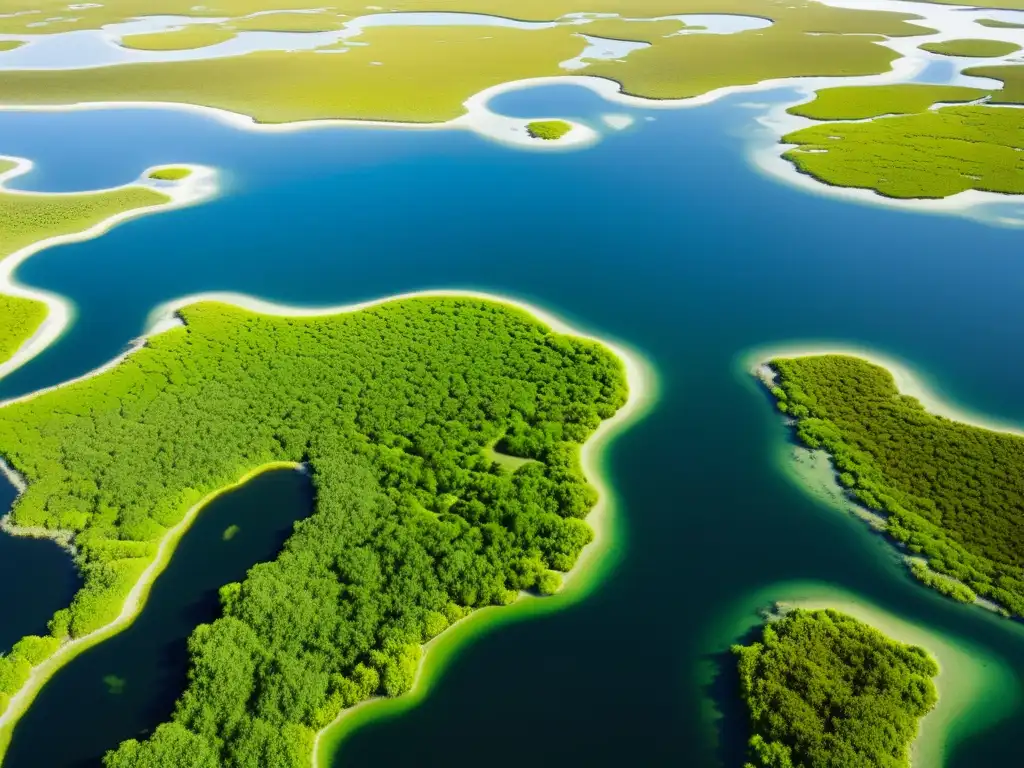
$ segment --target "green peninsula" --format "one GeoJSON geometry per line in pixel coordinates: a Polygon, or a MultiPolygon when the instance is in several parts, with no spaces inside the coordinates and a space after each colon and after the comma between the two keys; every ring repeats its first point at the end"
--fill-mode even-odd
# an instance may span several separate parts
{"type": "Polygon", "coordinates": [[[1021,47],[1013,43],[998,40],[980,39],[958,39],[939,42],[926,43],[919,46],[922,50],[951,57],[983,58],[992,57],[1001,57],[1019,51],[1021,47]]]}
{"type": "Polygon", "coordinates": [[[198,49],[228,41],[235,37],[235,32],[213,24],[198,24],[175,30],[126,36],[120,40],[120,45],[127,48],[150,51],[170,51],[198,49]]]}
{"type": "Polygon", "coordinates": [[[1020,617],[1024,612],[1024,437],[974,426],[929,413],[916,398],[899,393],[891,372],[864,359],[841,355],[816,355],[770,361],[778,380],[772,391],[781,411],[795,419],[798,438],[810,448],[825,450],[830,456],[841,482],[856,501],[886,516],[885,532],[919,560],[912,572],[925,583],[957,599],[971,601],[977,593],[1020,617]]]}
{"type": "MultiPolygon", "coordinates": [[[[131,186],[101,192],[73,194],[19,193],[0,190],[0,261],[25,248],[46,239],[84,232],[116,215],[133,210],[162,205],[171,200],[166,195],[143,186],[131,186]]],[[[10,358],[24,342],[34,334],[46,317],[46,306],[38,301],[0,294],[0,364],[10,358]]],[[[0,160],[0,172],[14,168],[14,162],[0,160]]]]}
{"type": "MultiPolygon", "coordinates": [[[[74,532],[85,586],[50,622],[52,644],[86,636],[112,622],[161,547],[204,498],[264,465],[307,464],[316,488],[316,511],[298,524],[277,560],[255,566],[244,580],[221,589],[222,618],[197,628],[189,641],[190,681],[169,722],[144,741],[128,741],[106,758],[107,766],[209,766],[258,764],[308,766],[315,733],[347,707],[376,694],[399,696],[414,680],[423,643],[478,607],[511,603],[524,591],[551,592],[594,534],[584,519],[597,499],[580,466],[579,447],[628,400],[622,361],[596,342],[554,333],[525,311],[481,299],[420,297],[327,317],[270,317],[211,302],[181,309],[184,326],[160,334],[117,366],[97,376],[0,409],[0,453],[29,483],[12,512],[15,524],[74,532]],[[487,457],[491,445],[502,454],[530,460],[512,471],[487,457]]],[[[14,653],[0,661],[0,679],[8,696],[23,684],[32,662],[14,653]]]]}
{"type": "Polygon", "coordinates": [[[791,114],[820,121],[835,120],[860,120],[888,115],[918,113],[926,110],[937,103],[972,102],[990,95],[991,91],[960,86],[904,84],[869,86],[840,86],[819,90],[811,101],[791,107],[787,111],[791,114]]]}
{"type": "Polygon", "coordinates": [[[922,648],[893,641],[872,627],[837,611],[796,609],[765,625],[761,640],[748,645],[732,647],[738,663],[741,693],[749,712],[752,729],[748,768],[793,768],[798,765],[819,768],[851,768],[856,765],[883,768],[910,768],[910,747],[917,733],[919,720],[934,707],[938,697],[932,680],[938,673],[938,665],[922,648]]]}

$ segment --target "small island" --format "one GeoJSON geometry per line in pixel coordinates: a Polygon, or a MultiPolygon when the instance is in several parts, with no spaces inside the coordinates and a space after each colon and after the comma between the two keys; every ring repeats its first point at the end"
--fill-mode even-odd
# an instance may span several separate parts
{"type": "Polygon", "coordinates": [[[1010,42],[987,39],[958,39],[939,42],[925,43],[919,46],[921,50],[950,57],[979,58],[1000,57],[1022,50],[1020,46],[1010,42]]]}
{"type": "Polygon", "coordinates": [[[219,44],[232,39],[237,35],[234,31],[214,24],[195,24],[174,30],[130,35],[120,39],[120,45],[125,48],[147,51],[174,51],[199,49],[219,44]]]}
{"type": "Polygon", "coordinates": [[[976,21],[976,23],[984,27],[1000,29],[1024,29],[1024,24],[1004,21],[996,19],[981,19],[976,21]]]}
{"type": "Polygon", "coordinates": [[[563,137],[573,129],[570,123],[560,120],[547,120],[545,121],[536,121],[528,123],[526,127],[528,133],[532,138],[537,139],[551,141],[557,140],[563,137]]]}
{"type": "Polygon", "coordinates": [[[154,180],[171,182],[184,180],[192,175],[191,169],[184,167],[179,167],[170,166],[155,169],[148,174],[148,178],[154,180]]]}
{"type": "Polygon", "coordinates": [[[939,671],[937,663],[924,649],[892,640],[869,625],[834,610],[807,610],[796,608],[768,622],[759,641],[732,649],[737,658],[741,695],[748,708],[751,726],[748,768],[791,768],[798,765],[819,768],[845,768],[868,765],[883,768],[910,768],[910,748],[921,720],[938,702],[934,679],[939,671]]]}
{"type": "Polygon", "coordinates": [[[907,553],[912,574],[925,584],[961,602],[973,602],[978,595],[1015,616],[1024,616],[1024,436],[987,429],[929,413],[917,398],[900,392],[890,371],[863,358],[835,353],[772,359],[763,378],[782,413],[793,419],[797,438],[809,448],[828,452],[840,483],[854,501],[884,517],[884,532],[907,553]]]}

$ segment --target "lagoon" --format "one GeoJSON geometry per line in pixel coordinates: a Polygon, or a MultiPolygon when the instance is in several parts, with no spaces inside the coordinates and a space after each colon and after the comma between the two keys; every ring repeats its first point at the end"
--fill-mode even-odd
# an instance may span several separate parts
{"type": "MultiPolygon", "coordinates": [[[[893,210],[810,194],[757,172],[745,155],[756,138],[751,104],[792,98],[789,90],[741,95],[693,110],[647,110],[608,104],[587,90],[559,86],[505,94],[491,105],[503,114],[576,118],[605,134],[592,148],[548,154],[511,150],[464,131],[334,128],[287,134],[244,132],[194,113],[132,109],[58,113],[0,112],[3,153],[31,157],[38,168],[13,186],[67,191],[124,183],[152,164],[202,163],[221,168],[224,194],[210,203],[128,222],[96,241],[53,248],[30,259],[16,272],[19,281],[67,296],[78,306],[78,320],[60,342],[0,384],[0,397],[10,397],[81,374],[111,358],[143,330],[154,306],[187,293],[228,289],[291,304],[337,304],[432,288],[469,288],[516,296],[554,310],[580,328],[627,343],[645,353],[660,372],[661,396],[651,416],[615,441],[608,458],[610,477],[621,498],[617,565],[586,602],[479,637],[451,660],[422,707],[359,729],[343,743],[336,764],[552,765],[716,765],[745,740],[741,724],[727,718],[723,729],[713,712],[728,705],[705,673],[768,600],[800,598],[788,588],[769,598],[772,584],[830,585],[941,637],[980,648],[1010,670],[1010,688],[1024,686],[1024,629],[976,609],[954,604],[912,582],[888,546],[857,520],[815,500],[790,480],[779,464],[787,433],[743,365],[750,349],[806,341],[828,341],[877,350],[923,370],[944,396],[1005,421],[1024,424],[1024,360],[1014,354],[1024,322],[1024,232],[954,217],[893,210]],[[609,130],[600,117],[615,113],[635,118],[624,131],[609,130]]],[[[1018,700],[999,723],[966,716],[946,754],[948,767],[1013,764],[1024,711],[1018,700]]],[[[10,756],[38,738],[43,721],[73,723],[76,703],[56,699],[59,674],[35,703],[54,708],[31,710],[16,732],[10,756]]],[[[69,754],[96,754],[86,735],[68,730],[69,754]]],[[[84,655],[63,673],[129,636],[134,628],[84,655]]],[[[133,658],[138,671],[125,675],[124,697],[147,662],[133,658]]],[[[159,609],[158,592],[172,571],[157,581],[149,608],[159,609]]],[[[180,621],[165,637],[188,631],[180,621]]]]}

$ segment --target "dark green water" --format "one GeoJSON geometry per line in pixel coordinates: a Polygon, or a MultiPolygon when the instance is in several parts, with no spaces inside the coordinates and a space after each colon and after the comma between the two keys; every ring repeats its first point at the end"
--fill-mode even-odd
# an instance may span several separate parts
{"type": "Polygon", "coordinates": [[[223,584],[241,580],[253,564],[274,558],[296,522],[311,512],[313,500],[309,476],[293,470],[274,470],[258,476],[241,487],[217,498],[203,510],[181,541],[171,562],[155,583],[144,610],[128,629],[74,659],[48,682],[16,730],[3,765],[38,768],[42,766],[97,766],[104,752],[126,738],[143,737],[148,730],[168,718],[186,680],[187,662],[186,640],[194,627],[219,616],[217,591],[223,584]],[[68,705],[75,707],[79,716],[67,719],[68,705]],[[225,535],[232,525],[238,530],[225,535]]]}
{"type": "MultiPolygon", "coordinates": [[[[734,99],[698,109],[657,113],[586,151],[543,155],[509,150],[460,133],[349,129],[290,134],[246,134],[192,115],[131,110],[61,114],[0,113],[6,152],[36,158],[41,168],[25,185],[67,190],[126,181],[150,164],[192,161],[222,166],[228,186],[223,197],[203,206],[132,222],[93,242],[49,250],[24,264],[18,278],[75,299],[79,321],[57,345],[0,385],[4,397],[78,375],[120,351],[159,302],[199,290],[235,290],[290,303],[334,304],[430,287],[476,288],[531,299],[591,331],[621,340],[645,353],[660,372],[662,397],[650,416],[613,444],[608,465],[621,501],[621,561],[591,598],[562,612],[501,628],[462,649],[420,708],[358,730],[344,743],[336,765],[557,766],[740,766],[746,737],[721,656],[738,635],[737,611],[753,620],[758,602],[795,581],[831,584],[944,638],[969,644],[1007,665],[1010,688],[1024,684],[1024,632],[1021,627],[946,600],[911,581],[884,541],[797,487],[778,464],[786,432],[740,363],[751,348],[809,339],[875,348],[928,374],[951,399],[1007,420],[1024,423],[1024,358],[1017,354],[1024,322],[1024,234],[968,221],[857,205],[796,190],[753,172],[742,151],[753,113],[734,99]],[[74,149],[54,137],[76,135],[74,149]]],[[[50,742],[59,727],[69,755],[94,755],[167,713],[168,694],[136,699],[130,712],[81,703],[109,699],[100,677],[117,669],[105,663],[78,685],[54,680],[16,731],[10,765],[62,765],[50,742]]],[[[980,727],[991,701],[963,714],[946,763],[953,768],[1019,766],[1024,707],[1010,696],[1008,718],[980,727]]],[[[509,114],[561,114],[593,120],[607,108],[589,94],[554,88],[508,96],[498,105],[509,114]]],[[[122,651],[132,666],[122,697],[131,696],[154,657],[122,651]]],[[[215,564],[178,555],[174,564],[206,574],[215,564]]],[[[188,620],[175,620],[164,636],[184,637],[188,620]]],[[[149,609],[166,612],[155,590],[149,609]]]]}

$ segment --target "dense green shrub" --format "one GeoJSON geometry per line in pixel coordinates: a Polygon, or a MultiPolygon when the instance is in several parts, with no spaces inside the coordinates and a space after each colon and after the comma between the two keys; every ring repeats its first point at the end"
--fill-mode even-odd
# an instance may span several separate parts
{"type": "MultiPolygon", "coordinates": [[[[1024,438],[971,426],[928,413],[915,398],[900,394],[889,371],[861,359],[837,354],[772,360],[784,396],[778,407],[798,419],[797,434],[806,445],[828,451],[837,470],[853,480],[849,491],[864,505],[887,514],[887,531],[913,553],[923,556],[932,571],[950,576],[1019,616],[1024,615],[1024,438]]],[[[964,600],[967,594],[958,590],[954,596],[964,600]]],[[[937,587],[939,580],[932,578],[927,583],[937,587]]]]}
{"type": "Polygon", "coordinates": [[[40,327],[47,315],[47,307],[43,302],[0,294],[0,364],[10,358],[40,327]]]}
{"type": "Polygon", "coordinates": [[[556,140],[561,138],[572,130],[572,125],[564,121],[558,120],[549,120],[547,121],[535,121],[527,124],[527,130],[530,136],[537,139],[548,140],[556,140]]]}
{"type": "Polygon", "coordinates": [[[917,733],[918,721],[937,703],[933,679],[939,667],[923,649],[897,643],[870,626],[832,610],[816,611],[796,610],[765,626],[761,641],[747,646],[733,646],[738,662],[741,693],[749,711],[753,731],[748,768],[909,768],[909,747],[917,733]]]}
{"type": "Polygon", "coordinates": [[[626,401],[622,363],[598,344],[554,334],[527,314],[503,305],[472,299],[421,298],[327,318],[272,318],[210,303],[182,310],[187,326],[152,338],[149,346],[102,375],[0,410],[0,451],[30,482],[13,512],[16,523],[75,531],[86,584],[51,624],[54,634],[80,636],[113,619],[164,533],[200,498],[269,460],[308,462],[316,490],[316,512],[298,524],[277,560],[255,566],[243,581],[221,589],[223,616],[191,636],[189,682],[172,719],[144,743],[128,742],[106,759],[109,766],[287,766],[308,764],[313,735],[345,707],[374,694],[399,695],[414,682],[421,644],[475,607],[510,603],[521,590],[546,590],[549,570],[569,569],[593,534],[582,518],[597,497],[579,468],[578,446],[626,401]],[[504,435],[527,462],[513,472],[494,464],[485,450],[504,435]]]}

